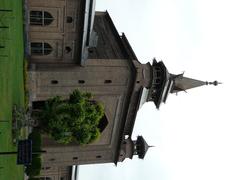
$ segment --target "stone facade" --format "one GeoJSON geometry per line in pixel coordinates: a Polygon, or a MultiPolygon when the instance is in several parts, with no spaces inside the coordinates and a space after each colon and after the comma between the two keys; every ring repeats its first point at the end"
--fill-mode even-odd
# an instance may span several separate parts
{"type": "Polygon", "coordinates": [[[27,13],[26,13],[28,29],[28,46],[27,44],[28,51],[31,55],[31,62],[42,63],[56,63],[60,64],[65,63],[71,63],[76,62],[83,63],[82,61],[86,59],[87,53],[87,48],[91,46],[91,42],[90,37],[92,30],[93,26],[94,8],[95,0],[40,0],[28,0],[27,3],[27,13]]]}
{"type": "Polygon", "coordinates": [[[31,62],[40,62],[51,63],[56,62],[60,63],[69,62],[73,62],[74,58],[77,53],[75,50],[79,47],[79,38],[78,27],[80,23],[79,17],[77,16],[78,8],[81,1],[63,1],[59,0],[43,1],[35,1],[31,0],[29,3],[29,47],[31,52],[33,52],[33,46],[31,47],[34,43],[47,43],[51,46],[53,50],[50,54],[43,56],[39,53],[31,53],[31,62]],[[67,17],[71,17],[73,19],[71,23],[67,21],[67,17]],[[67,52],[66,47],[72,48],[71,52],[67,52]],[[48,20],[49,25],[43,25],[47,22],[45,21],[48,20]],[[47,17],[45,16],[47,13],[51,14],[47,17]],[[44,19],[37,20],[41,17],[41,15],[44,19]]]}
{"type": "Polygon", "coordinates": [[[40,180],[72,180],[72,167],[70,166],[44,166],[43,168],[42,166],[41,172],[41,176],[39,176],[40,180]]]}

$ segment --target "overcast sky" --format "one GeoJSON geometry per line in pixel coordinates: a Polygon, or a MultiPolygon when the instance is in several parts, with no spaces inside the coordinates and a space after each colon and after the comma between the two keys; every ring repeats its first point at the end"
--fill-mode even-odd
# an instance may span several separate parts
{"type": "Polygon", "coordinates": [[[180,73],[184,71],[186,76],[208,81],[219,80],[225,84],[217,87],[209,86],[191,90],[186,93],[179,93],[178,96],[170,95],[166,103],[161,106],[159,112],[151,102],[144,105],[138,113],[133,135],[133,140],[138,135],[143,135],[148,144],[157,146],[149,150],[143,161],[136,158],[119,163],[117,168],[113,164],[86,166],[80,166],[80,180],[158,180],[240,180],[240,120],[239,116],[240,88],[239,82],[240,42],[240,0],[97,0],[97,10],[108,11],[119,32],[125,32],[128,39],[139,60],[143,63],[150,62],[154,56],[158,60],[162,59],[171,73],[180,73]]]}

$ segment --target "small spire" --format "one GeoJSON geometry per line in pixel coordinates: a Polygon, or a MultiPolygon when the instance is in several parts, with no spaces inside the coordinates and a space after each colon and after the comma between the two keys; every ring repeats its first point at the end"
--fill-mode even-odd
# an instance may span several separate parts
{"type": "Polygon", "coordinates": [[[178,74],[180,75],[172,75],[171,79],[172,79],[174,83],[173,84],[173,88],[171,89],[171,93],[176,93],[182,91],[186,92],[189,88],[190,89],[202,86],[207,84],[209,82],[206,82],[199,80],[186,77],[183,76],[183,74],[178,74]]]}
{"type": "Polygon", "coordinates": [[[222,83],[215,80],[216,81],[210,82],[209,83],[207,80],[206,85],[212,85],[216,86],[220,84],[222,84],[222,83]]]}
{"type": "Polygon", "coordinates": [[[176,93],[180,91],[185,91],[186,93],[186,90],[205,85],[212,85],[216,86],[223,83],[216,81],[210,82],[206,81],[206,82],[199,80],[193,79],[186,77],[183,76],[183,72],[182,74],[174,75],[172,73],[172,78],[174,82],[174,85],[172,90],[171,93],[176,93]]]}
{"type": "Polygon", "coordinates": [[[145,140],[142,136],[138,136],[136,142],[137,148],[137,152],[138,156],[140,159],[144,159],[145,156],[147,152],[150,147],[154,147],[153,146],[149,146],[145,140]]]}

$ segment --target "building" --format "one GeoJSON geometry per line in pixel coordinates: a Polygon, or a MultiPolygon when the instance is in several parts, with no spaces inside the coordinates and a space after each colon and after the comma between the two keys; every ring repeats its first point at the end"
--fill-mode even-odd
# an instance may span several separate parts
{"type": "MultiPolygon", "coordinates": [[[[157,108],[166,101],[169,93],[175,93],[210,83],[192,79],[183,76],[183,74],[177,75],[169,73],[167,69],[162,61],[158,62],[154,59],[152,63],[140,64],[125,35],[119,35],[108,13],[109,12],[95,12],[94,8],[95,0],[43,0],[39,1],[35,0],[28,0],[26,13],[27,21],[27,50],[29,57],[29,80],[30,98],[33,109],[49,98],[53,96],[59,95],[67,98],[70,92],[76,89],[93,93],[95,100],[102,102],[105,108],[105,116],[101,121],[102,125],[100,139],[96,142],[83,146],[76,144],[63,145],[57,143],[46,135],[43,136],[43,148],[47,153],[42,155],[43,161],[41,175],[41,179],[66,180],[70,179],[71,166],[75,165],[101,163],[115,163],[122,162],[126,158],[131,158],[136,155],[143,160],[149,147],[142,135],[132,139],[132,133],[138,109],[147,101],[153,101],[157,108]]],[[[217,80],[213,84],[218,85],[217,80]]]]}

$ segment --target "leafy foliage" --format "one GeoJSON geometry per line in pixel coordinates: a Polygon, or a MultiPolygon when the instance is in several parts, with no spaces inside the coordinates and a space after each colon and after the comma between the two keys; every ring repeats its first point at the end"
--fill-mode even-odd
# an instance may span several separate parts
{"type": "Polygon", "coordinates": [[[41,149],[41,143],[42,143],[41,139],[41,135],[39,131],[40,130],[34,129],[33,129],[32,133],[30,133],[28,138],[31,140],[32,140],[32,150],[35,151],[40,151],[41,149]]]}
{"type": "Polygon", "coordinates": [[[29,96],[29,92],[27,84],[28,80],[28,73],[27,75],[28,67],[28,63],[27,59],[24,59],[23,62],[23,72],[24,88],[24,94],[25,92],[24,100],[25,110],[28,110],[29,96]]]}
{"type": "Polygon", "coordinates": [[[13,143],[16,144],[18,140],[23,139],[25,139],[27,137],[26,128],[28,127],[30,120],[31,115],[29,111],[26,111],[26,109],[22,107],[15,104],[13,105],[12,118],[12,133],[13,143]]]}
{"type": "Polygon", "coordinates": [[[40,174],[41,166],[41,159],[40,155],[33,155],[32,160],[32,161],[31,165],[28,165],[25,170],[26,174],[31,177],[36,176],[38,176],[40,174]]]}
{"type": "Polygon", "coordinates": [[[44,130],[51,135],[54,139],[60,143],[66,144],[71,142],[76,141],[80,144],[87,144],[92,142],[100,136],[100,132],[98,128],[99,123],[104,114],[104,109],[101,104],[91,100],[92,96],[90,93],[82,93],[78,90],[74,90],[70,95],[68,100],[62,100],[61,97],[57,96],[48,100],[45,105],[40,116],[40,120],[45,124],[44,130]]]}

